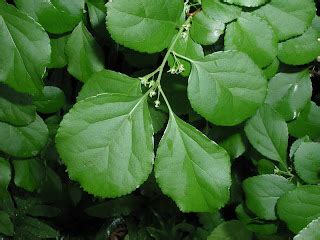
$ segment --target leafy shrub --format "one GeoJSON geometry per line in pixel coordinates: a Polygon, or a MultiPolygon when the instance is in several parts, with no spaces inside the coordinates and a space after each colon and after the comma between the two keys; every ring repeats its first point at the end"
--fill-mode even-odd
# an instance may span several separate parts
{"type": "Polygon", "coordinates": [[[0,239],[8,239],[166,239],[293,239],[319,240],[320,210],[320,110],[319,104],[320,18],[316,14],[316,3],[312,0],[185,0],[111,0],[107,3],[103,0],[8,1],[0,0],[0,239]]]}

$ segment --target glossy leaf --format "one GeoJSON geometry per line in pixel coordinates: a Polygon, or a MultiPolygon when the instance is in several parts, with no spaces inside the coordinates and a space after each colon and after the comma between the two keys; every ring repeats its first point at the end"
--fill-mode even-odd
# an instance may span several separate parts
{"type": "Polygon", "coordinates": [[[179,25],[184,5],[182,0],[139,0],[135,1],[127,0],[119,0],[115,1],[109,1],[107,4],[107,26],[110,34],[115,41],[127,47],[138,51],[152,53],[161,51],[169,45],[173,37],[176,33],[176,26],[179,25]]]}
{"type": "Polygon", "coordinates": [[[0,76],[0,82],[4,82],[13,88],[18,91],[32,94],[41,92],[43,86],[42,79],[46,67],[50,62],[50,57],[51,51],[49,37],[42,27],[31,18],[25,14],[19,11],[11,5],[7,4],[2,4],[0,11],[0,67],[1,71],[0,76]]]}
{"type": "Polygon", "coordinates": [[[36,108],[32,104],[32,99],[27,95],[19,93],[15,91],[6,85],[0,83],[0,121],[17,126],[24,126],[29,124],[35,120],[36,114],[36,108]]]}
{"type": "Polygon", "coordinates": [[[320,107],[318,106],[313,102],[310,102],[301,112],[301,113],[295,121],[291,122],[288,124],[290,135],[299,138],[303,137],[307,135],[312,139],[316,139],[320,137],[320,107]]]}
{"type": "Polygon", "coordinates": [[[146,96],[140,97],[127,96],[118,94],[102,94],[97,96],[78,102],[64,118],[61,124],[56,137],[56,145],[61,157],[67,167],[70,178],[79,182],[85,190],[97,196],[106,197],[116,197],[130,193],[141,185],[146,179],[152,170],[153,158],[153,144],[152,137],[153,133],[150,116],[148,110],[146,100],[146,96]]]}
{"type": "Polygon", "coordinates": [[[65,53],[65,49],[69,36],[70,35],[65,35],[67,36],[64,36],[56,38],[51,38],[50,41],[52,53],[51,54],[51,61],[49,66],[47,67],[52,68],[62,68],[66,66],[67,64],[67,58],[65,53]]]}
{"type": "Polygon", "coordinates": [[[225,2],[231,4],[233,4],[246,7],[257,7],[266,3],[268,1],[266,0],[222,0],[225,2]]]}
{"type": "Polygon", "coordinates": [[[225,26],[223,22],[211,19],[212,18],[207,17],[204,13],[200,12],[199,14],[196,14],[192,21],[192,25],[190,31],[191,36],[194,41],[200,44],[205,45],[209,45],[215,43],[224,32],[224,30],[225,26]]]}
{"type": "Polygon", "coordinates": [[[47,142],[48,136],[48,130],[45,124],[41,118],[38,115],[35,120],[27,126],[19,127],[15,127],[11,125],[4,123],[0,123],[0,150],[11,155],[15,157],[32,157],[38,155],[42,149],[43,149],[47,142]]]}
{"type": "Polygon", "coordinates": [[[286,165],[286,159],[288,143],[288,130],[287,125],[284,119],[275,111],[268,105],[264,105],[257,111],[256,115],[251,118],[247,123],[245,127],[245,132],[250,142],[253,146],[258,151],[265,156],[270,159],[281,162],[282,164],[286,165]]]}
{"type": "Polygon", "coordinates": [[[65,96],[62,90],[56,87],[52,86],[45,86],[43,90],[41,95],[37,95],[33,97],[33,102],[36,107],[38,112],[49,114],[47,113],[53,113],[58,111],[64,106],[65,102],[65,96]]]}
{"type": "Polygon", "coordinates": [[[305,227],[312,221],[320,217],[320,186],[305,185],[307,186],[301,186],[287,193],[280,198],[277,205],[277,211],[280,219],[286,222],[290,230],[297,233],[305,227]]]}
{"type": "Polygon", "coordinates": [[[251,240],[252,238],[252,233],[247,230],[245,226],[241,221],[236,220],[232,220],[220,224],[217,228],[214,229],[212,233],[208,236],[207,240],[227,240],[225,239],[232,240],[239,240],[237,239],[246,240],[251,240]]]}
{"type": "Polygon", "coordinates": [[[301,179],[302,179],[306,182],[312,184],[316,184],[320,183],[320,143],[310,142],[303,142],[299,147],[295,153],[294,156],[294,163],[295,169],[301,179]]]}
{"type": "Polygon", "coordinates": [[[124,94],[130,96],[136,96],[141,95],[141,90],[140,83],[139,79],[132,78],[124,74],[108,70],[103,70],[94,74],[89,78],[87,82],[82,88],[77,98],[78,102],[92,96],[95,96],[102,93],[115,93],[124,94]]]}
{"type": "Polygon", "coordinates": [[[281,62],[292,65],[303,65],[313,61],[315,59],[320,55],[320,41],[318,40],[319,36],[319,32],[317,30],[313,25],[318,23],[315,23],[317,20],[320,24],[320,18],[316,15],[314,22],[314,24],[309,27],[302,35],[292,39],[290,39],[284,42],[279,43],[279,52],[278,57],[281,62]]]}
{"type": "Polygon", "coordinates": [[[297,117],[303,109],[310,101],[312,94],[312,85],[308,70],[304,70],[304,71],[296,73],[279,73],[269,81],[269,90],[267,95],[266,102],[272,106],[287,120],[291,120],[297,117]]]}
{"type": "Polygon", "coordinates": [[[170,112],[170,116],[168,125],[164,135],[161,140],[157,151],[157,155],[155,163],[155,173],[156,179],[163,193],[171,197],[182,211],[187,212],[213,212],[225,205],[229,198],[229,189],[231,184],[230,169],[230,162],[229,157],[226,151],[210,140],[190,125],[186,123],[170,112]]]}
{"type": "Polygon", "coordinates": [[[287,180],[286,178],[276,175],[271,174],[269,175],[262,175],[256,176],[246,179],[243,183],[243,188],[245,193],[246,199],[246,203],[249,209],[254,213],[260,218],[268,220],[275,220],[277,219],[275,211],[275,207],[277,202],[279,198],[289,191],[295,188],[295,185],[287,180]]]}
{"type": "Polygon", "coordinates": [[[269,22],[271,26],[272,26],[280,41],[288,39],[292,37],[297,36],[303,33],[310,25],[315,15],[315,4],[313,0],[292,0],[288,1],[278,0],[272,0],[267,4],[257,9],[254,13],[260,16],[269,22]]]}
{"type": "Polygon", "coordinates": [[[260,68],[266,67],[272,63],[276,57],[278,48],[277,38],[273,30],[267,22],[259,17],[254,15],[250,13],[242,13],[240,17],[236,20],[238,21],[229,24],[226,30],[225,41],[225,50],[238,50],[248,54],[255,62],[260,68]]]}
{"type": "Polygon", "coordinates": [[[39,188],[45,176],[45,169],[43,164],[37,159],[27,159],[25,160],[17,160],[13,161],[14,171],[15,171],[14,180],[15,185],[24,189],[28,191],[32,192],[39,188]]]}
{"type": "Polygon", "coordinates": [[[72,31],[75,26],[81,21],[83,12],[84,4],[84,0],[36,0],[38,1],[30,0],[14,0],[18,8],[24,11],[38,21],[48,32],[52,33],[59,34],[67,32],[72,31]]]}
{"type": "Polygon", "coordinates": [[[235,19],[239,16],[241,12],[241,8],[227,4],[224,3],[219,0],[202,0],[202,5],[204,13],[208,16],[215,20],[220,21],[225,23],[230,22],[235,19]]]}
{"type": "Polygon", "coordinates": [[[225,52],[219,52],[208,55],[202,59],[196,61],[192,61],[192,70],[189,78],[188,95],[192,108],[211,122],[217,125],[224,125],[229,126],[236,125],[253,115],[265,99],[267,87],[267,82],[261,71],[246,54],[236,51],[229,51],[225,52]]]}
{"type": "Polygon", "coordinates": [[[68,72],[80,81],[85,82],[91,77],[93,73],[100,71],[104,69],[104,59],[103,52],[100,47],[82,22],[73,30],[73,31],[68,40],[65,51],[68,61],[68,72]]]}
{"type": "Polygon", "coordinates": [[[308,239],[309,240],[316,240],[320,238],[320,234],[319,230],[320,226],[320,217],[315,220],[314,220],[310,223],[296,235],[293,239],[294,240],[304,240],[308,239]]]}

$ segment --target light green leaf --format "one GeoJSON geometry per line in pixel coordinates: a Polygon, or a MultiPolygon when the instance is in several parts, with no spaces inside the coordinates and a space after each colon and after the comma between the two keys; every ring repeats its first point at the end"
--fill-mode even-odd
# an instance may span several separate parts
{"type": "Polygon", "coordinates": [[[15,230],[17,231],[15,236],[19,237],[19,235],[22,240],[27,233],[32,238],[30,239],[35,239],[39,238],[42,239],[51,238],[55,238],[59,237],[59,233],[54,229],[50,226],[45,223],[38,220],[38,219],[26,216],[22,216],[22,217],[17,218],[15,222],[15,230]]]}
{"type": "Polygon", "coordinates": [[[320,217],[320,186],[304,185],[306,186],[301,186],[289,192],[284,195],[278,200],[277,207],[277,211],[280,219],[286,222],[290,230],[291,230],[295,233],[297,233],[309,224],[311,221],[320,217]]]}
{"type": "Polygon", "coordinates": [[[0,123],[0,150],[11,155],[15,157],[32,157],[38,155],[39,153],[47,143],[48,135],[48,130],[46,126],[41,117],[37,116],[35,120],[27,126],[21,127],[15,127],[11,125],[4,123],[0,123]]]}
{"type": "Polygon", "coordinates": [[[140,97],[128,96],[117,94],[102,94],[95,97],[88,98],[77,103],[64,118],[60,125],[56,138],[56,145],[59,153],[67,167],[70,178],[79,182],[85,190],[97,196],[106,197],[118,197],[129,193],[136,189],[146,180],[152,169],[154,153],[153,152],[153,134],[152,125],[147,105],[146,99],[147,95],[140,97]]]}
{"type": "Polygon", "coordinates": [[[257,7],[266,3],[268,1],[266,0],[222,0],[225,2],[231,4],[233,4],[246,7],[257,7]]]}
{"type": "Polygon", "coordinates": [[[68,72],[80,81],[85,82],[91,77],[93,73],[100,71],[104,69],[104,58],[102,49],[100,47],[82,22],[73,30],[73,31],[68,40],[65,51],[68,61],[68,72]]]}
{"type": "Polygon", "coordinates": [[[134,1],[130,0],[118,0],[116,1],[109,1],[107,4],[107,27],[113,39],[117,42],[129,48],[142,52],[146,52],[150,53],[159,52],[169,46],[173,37],[176,33],[176,28],[180,23],[181,16],[184,8],[183,0],[138,0],[134,1]]]}
{"type": "Polygon", "coordinates": [[[292,0],[288,1],[278,0],[272,0],[271,2],[254,11],[254,13],[260,16],[269,22],[272,27],[277,35],[279,40],[282,41],[301,34],[309,27],[315,15],[316,10],[314,0],[292,0]]]}
{"type": "Polygon", "coordinates": [[[181,211],[186,212],[212,212],[216,211],[225,205],[229,198],[229,189],[231,184],[230,167],[230,161],[227,152],[209,139],[190,125],[186,123],[170,112],[169,122],[165,133],[160,142],[155,163],[155,177],[163,193],[171,197],[177,204],[181,211]]]}
{"type": "Polygon", "coordinates": [[[281,176],[272,174],[268,175],[261,175],[248,178],[243,182],[243,188],[245,193],[246,199],[246,204],[250,210],[254,213],[260,218],[268,220],[275,220],[277,219],[275,211],[275,207],[277,202],[280,197],[289,191],[295,188],[295,185],[287,180],[287,179],[281,176]]]}
{"type": "Polygon", "coordinates": [[[316,218],[318,219],[314,220],[310,223],[296,235],[293,239],[294,240],[316,240],[320,239],[320,230],[319,232],[320,226],[320,218],[316,218]]]}
{"type": "Polygon", "coordinates": [[[265,75],[268,78],[266,79],[270,79],[275,76],[278,71],[280,63],[278,59],[276,57],[273,62],[270,65],[263,69],[263,71],[265,75]]]}
{"type": "Polygon", "coordinates": [[[256,115],[251,118],[246,124],[245,128],[245,132],[250,142],[256,150],[258,150],[261,154],[270,159],[281,162],[282,164],[286,165],[286,159],[288,143],[288,130],[287,125],[284,119],[280,117],[278,113],[272,109],[269,105],[264,105],[257,111],[256,115]]]}
{"type": "Polygon", "coordinates": [[[312,139],[316,139],[320,138],[320,107],[318,106],[313,102],[311,102],[303,109],[298,117],[295,121],[291,122],[288,124],[290,135],[299,138],[303,137],[307,135],[312,139]]]}
{"type": "Polygon", "coordinates": [[[217,125],[223,125],[230,126],[239,124],[247,118],[253,115],[265,99],[267,87],[267,82],[262,72],[246,54],[236,51],[229,51],[225,52],[218,52],[208,55],[201,60],[192,61],[192,70],[189,78],[188,95],[192,108],[211,122],[217,125]]]}
{"type": "Polygon", "coordinates": [[[0,191],[6,190],[11,180],[11,170],[10,163],[5,159],[1,157],[0,158],[0,170],[1,168],[0,175],[0,191]]]}
{"type": "Polygon", "coordinates": [[[227,4],[223,3],[219,0],[202,0],[202,7],[205,14],[215,20],[220,21],[225,23],[230,22],[235,19],[239,16],[241,12],[241,8],[227,4]]]}
{"type": "Polygon", "coordinates": [[[201,12],[197,14],[196,14],[192,20],[192,25],[190,31],[191,36],[194,41],[200,44],[205,45],[210,45],[216,42],[219,38],[224,32],[225,25],[224,23],[220,21],[214,20],[208,17],[202,12],[201,12]]]}
{"type": "Polygon", "coordinates": [[[28,191],[32,192],[36,190],[40,187],[45,176],[45,170],[44,166],[39,160],[34,158],[34,159],[17,160],[13,161],[13,164],[15,172],[14,179],[15,185],[24,189],[28,191]]]}
{"type": "MultiPolygon", "coordinates": [[[[313,26],[315,23],[309,27],[306,32],[304,32],[301,36],[279,43],[279,52],[278,57],[281,62],[291,65],[303,65],[313,61],[315,59],[320,55],[320,42],[318,39],[320,35],[316,28],[313,26]]],[[[320,19],[317,15],[314,20],[320,22],[320,19]]]]}
{"type": "Polygon", "coordinates": [[[273,30],[267,22],[259,17],[251,13],[247,13],[243,12],[236,22],[231,23],[227,27],[225,37],[225,50],[238,50],[248,54],[255,62],[260,68],[266,67],[272,63],[276,57],[278,48],[277,38],[273,30]]]}
{"type": "Polygon", "coordinates": [[[0,233],[4,234],[8,236],[13,236],[14,232],[14,227],[9,215],[5,212],[4,211],[0,211],[0,233]]]}
{"type": "Polygon", "coordinates": [[[232,221],[228,221],[221,224],[216,228],[212,232],[207,239],[208,240],[251,240],[252,238],[252,233],[247,230],[245,226],[241,221],[235,220],[230,220],[232,221]]]}
{"type": "Polygon", "coordinates": [[[67,64],[67,58],[65,53],[65,49],[69,36],[70,35],[65,35],[67,36],[64,36],[56,38],[51,38],[50,41],[52,51],[51,56],[51,61],[49,66],[47,67],[52,68],[62,68],[66,66],[67,64]]]}
{"type": "Polygon", "coordinates": [[[32,99],[27,95],[19,93],[8,87],[7,85],[0,83],[0,121],[17,126],[24,126],[30,123],[35,120],[36,114],[36,108],[32,104],[32,99]]]}
{"type": "Polygon", "coordinates": [[[312,95],[312,85],[308,70],[306,70],[296,73],[279,73],[269,81],[269,89],[266,100],[266,103],[270,104],[273,108],[279,112],[286,120],[291,120],[297,117],[310,100],[312,95]]]}
{"type": "Polygon", "coordinates": [[[103,70],[94,74],[89,78],[87,82],[82,88],[77,98],[78,102],[79,101],[83,100],[89,97],[104,93],[115,93],[124,94],[130,96],[136,96],[141,95],[141,90],[140,83],[139,79],[132,78],[124,74],[108,70],[103,70]]]}
{"type": "Polygon", "coordinates": [[[70,31],[81,21],[83,12],[84,4],[84,0],[32,0],[14,0],[18,8],[24,11],[31,16],[43,26],[48,32],[58,34],[64,33],[70,31]]]}
{"type": "Polygon", "coordinates": [[[58,111],[64,106],[65,102],[65,97],[64,92],[60,89],[56,87],[52,86],[45,86],[43,90],[41,95],[37,95],[33,97],[33,102],[36,107],[38,112],[49,114],[47,113],[53,113],[58,111]]]}
{"type": "Polygon", "coordinates": [[[14,6],[7,4],[3,4],[0,9],[0,70],[0,82],[4,82],[16,90],[21,92],[25,92],[33,94],[40,92],[43,86],[42,77],[45,71],[45,67],[50,63],[50,52],[51,54],[49,37],[42,27],[25,14],[17,10],[14,6]]]}
{"type": "MultiPolygon", "coordinates": [[[[194,60],[199,59],[204,57],[203,47],[199,44],[194,42],[190,36],[190,33],[185,39],[181,37],[179,38],[174,47],[174,52],[175,52],[186,57],[194,60]]],[[[191,64],[188,61],[181,59],[178,60],[184,65],[185,71],[182,72],[181,75],[186,77],[190,75],[191,68],[191,64]]],[[[177,66],[174,66],[174,58],[171,54],[168,60],[169,66],[172,68],[177,66]]]]}
{"type": "Polygon", "coordinates": [[[303,142],[297,150],[294,155],[294,161],[295,169],[301,179],[308,183],[312,184],[316,184],[320,183],[320,143],[310,142],[303,142]]]}

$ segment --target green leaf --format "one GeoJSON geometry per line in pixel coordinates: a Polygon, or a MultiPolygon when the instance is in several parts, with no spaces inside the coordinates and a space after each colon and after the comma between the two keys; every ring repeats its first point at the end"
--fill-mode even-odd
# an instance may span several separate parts
{"type": "Polygon", "coordinates": [[[229,189],[231,184],[230,169],[230,162],[226,151],[220,147],[190,125],[186,123],[170,112],[169,122],[166,131],[159,144],[155,165],[155,173],[156,179],[162,191],[176,202],[181,211],[186,212],[213,212],[219,209],[225,205],[229,198],[229,189]]]}
{"type": "Polygon", "coordinates": [[[272,63],[276,57],[278,49],[277,37],[274,32],[270,26],[266,21],[255,15],[251,13],[247,13],[243,12],[236,22],[233,22],[227,26],[225,37],[225,50],[238,50],[243,52],[247,54],[254,60],[256,64],[262,68],[266,67],[272,63]]]}
{"type": "Polygon", "coordinates": [[[282,164],[286,165],[286,159],[288,143],[288,130],[287,125],[284,119],[275,111],[268,105],[264,105],[257,111],[256,115],[251,118],[246,124],[245,128],[245,132],[250,142],[256,150],[258,150],[261,154],[270,159],[281,162],[282,164]]]}
{"type": "Polygon", "coordinates": [[[17,160],[13,161],[13,164],[15,172],[14,179],[15,185],[24,189],[28,191],[32,192],[36,190],[40,187],[45,176],[45,169],[43,164],[37,159],[33,158],[34,159],[17,160]]]}
{"type": "Polygon", "coordinates": [[[295,185],[287,180],[287,179],[281,176],[271,174],[269,175],[261,175],[248,178],[243,182],[243,188],[245,193],[246,199],[246,203],[249,209],[254,213],[260,218],[268,220],[275,220],[277,219],[275,211],[275,207],[277,202],[279,198],[289,191],[295,188],[295,185]]]}
{"type": "Polygon", "coordinates": [[[263,69],[263,71],[265,75],[268,78],[266,79],[270,79],[275,76],[278,71],[280,63],[278,59],[276,57],[273,62],[270,65],[263,69]]]}
{"type": "Polygon", "coordinates": [[[1,83],[0,84],[0,121],[17,126],[24,126],[30,123],[35,120],[36,114],[36,108],[32,104],[32,99],[27,95],[19,93],[15,91],[6,85],[1,83]]]}
{"type": "Polygon", "coordinates": [[[316,218],[318,219],[314,220],[310,223],[296,235],[293,239],[294,240],[316,240],[320,239],[320,230],[319,232],[320,226],[320,218],[316,218]]]}
{"type": "Polygon", "coordinates": [[[33,102],[36,107],[38,112],[45,113],[45,114],[54,113],[58,111],[64,106],[65,102],[65,97],[64,92],[60,89],[56,87],[52,86],[45,86],[43,90],[41,95],[35,95],[33,98],[33,102]]]}
{"type": "Polygon", "coordinates": [[[142,52],[146,52],[150,53],[159,52],[169,46],[173,37],[176,33],[176,29],[177,25],[180,25],[181,16],[184,8],[183,0],[164,0],[160,1],[156,0],[138,0],[134,1],[130,0],[118,0],[116,1],[109,1],[107,4],[107,26],[110,34],[115,41],[129,48],[142,52]]]}
{"type": "Polygon", "coordinates": [[[70,178],[79,182],[85,190],[97,196],[106,197],[118,197],[129,193],[136,189],[146,180],[152,169],[154,153],[153,152],[153,134],[152,125],[147,105],[146,98],[148,95],[141,97],[127,96],[118,94],[102,94],[95,97],[88,98],[75,104],[71,111],[66,115],[60,125],[56,138],[56,146],[68,170],[70,178]]]}
{"type": "Polygon", "coordinates": [[[247,230],[245,226],[241,221],[235,220],[230,220],[232,221],[228,221],[221,224],[216,228],[212,232],[207,239],[208,240],[240,240],[238,239],[245,240],[251,240],[252,238],[252,233],[247,230]]]}
{"type": "Polygon", "coordinates": [[[168,119],[167,114],[159,109],[155,108],[154,106],[150,106],[152,104],[149,104],[149,109],[150,115],[152,120],[153,130],[154,128],[154,133],[158,133],[164,126],[167,122],[168,119]]]}
{"type": "Polygon", "coordinates": [[[301,179],[308,183],[312,184],[316,184],[320,183],[320,143],[310,142],[303,142],[297,150],[294,155],[294,161],[295,169],[301,179]]]}
{"type": "MultiPolygon", "coordinates": [[[[23,216],[16,219],[15,225],[16,223],[17,232],[17,236],[23,237],[26,233],[27,234],[33,238],[30,239],[35,239],[39,238],[42,239],[51,238],[55,238],[59,237],[59,233],[54,229],[50,226],[43,222],[31,217],[25,216],[23,216]]],[[[19,238],[22,239],[24,238],[19,238]]]]}
{"type": "Polygon", "coordinates": [[[239,157],[245,152],[246,148],[244,140],[244,138],[242,135],[242,133],[235,133],[233,134],[232,134],[219,143],[221,147],[223,147],[228,153],[231,159],[235,159],[239,157]]]}
{"type": "Polygon", "coordinates": [[[60,213],[60,209],[46,205],[39,204],[35,204],[31,206],[27,209],[26,215],[27,214],[33,217],[55,217],[59,215],[60,213]]]}
{"type": "Polygon", "coordinates": [[[208,55],[201,60],[192,61],[192,70],[189,78],[188,93],[189,99],[194,110],[211,122],[217,125],[222,125],[229,126],[236,125],[253,115],[263,102],[265,98],[267,87],[267,82],[262,73],[262,72],[246,54],[236,51],[228,51],[224,52],[218,52],[208,55]]]}
{"type": "Polygon", "coordinates": [[[210,45],[216,42],[219,38],[224,32],[225,25],[224,23],[220,21],[214,20],[208,17],[202,12],[201,12],[197,14],[196,14],[192,20],[192,25],[190,31],[191,36],[193,40],[200,44],[205,45],[210,45]]]}
{"type": "MultiPolygon", "coordinates": [[[[279,52],[278,57],[281,62],[292,65],[303,65],[311,62],[315,59],[320,55],[320,41],[318,40],[319,36],[319,32],[311,25],[301,36],[279,43],[279,52]]],[[[315,18],[316,21],[320,22],[320,19],[317,15],[315,18]]]]}
{"type": "Polygon", "coordinates": [[[69,36],[70,35],[65,35],[67,36],[64,36],[56,38],[51,38],[50,41],[52,53],[51,54],[51,61],[48,67],[51,68],[62,68],[66,66],[67,64],[67,58],[65,53],[65,49],[69,36]]]}
{"type": "Polygon", "coordinates": [[[100,218],[107,218],[121,216],[128,216],[132,211],[137,209],[139,206],[142,207],[142,198],[130,195],[128,196],[124,196],[124,197],[112,200],[108,200],[108,201],[97,204],[85,209],[85,211],[88,215],[100,218]]]}
{"type": "Polygon", "coordinates": [[[247,212],[247,211],[243,205],[244,204],[240,204],[236,207],[235,211],[239,220],[246,224],[246,227],[249,231],[262,234],[268,234],[268,235],[277,233],[277,225],[270,223],[264,223],[260,221],[262,220],[257,220],[256,217],[251,217],[247,212]]]}
{"type": "Polygon", "coordinates": [[[1,168],[0,175],[0,191],[6,190],[11,180],[11,168],[9,162],[5,159],[1,157],[0,158],[0,170],[1,168]]]}
{"type": "Polygon", "coordinates": [[[304,137],[299,139],[298,139],[294,142],[293,143],[291,146],[289,154],[289,156],[292,160],[295,153],[303,142],[310,142],[310,138],[307,136],[304,137]]]}
{"type": "Polygon", "coordinates": [[[45,30],[51,33],[59,34],[71,31],[77,24],[81,21],[83,12],[84,4],[84,0],[36,0],[38,1],[30,0],[14,0],[18,8],[24,11],[31,16],[43,26],[45,30]]]}
{"type": "Polygon", "coordinates": [[[316,10],[314,0],[292,0],[288,1],[278,0],[272,0],[271,2],[254,11],[254,13],[260,16],[269,22],[273,28],[278,37],[279,41],[282,41],[301,34],[309,27],[315,15],[316,10]]]}
{"type": "Polygon", "coordinates": [[[74,29],[68,40],[65,50],[68,61],[68,72],[73,76],[79,80],[85,82],[91,77],[93,73],[100,71],[104,69],[104,58],[102,49],[100,47],[81,21],[78,26],[74,29]]]}
{"type": "Polygon", "coordinates": [[[105,1],[103,0],[86,0],[86,4],[87,4],[90,21],[91,24],[93,28],[99,28],[103,26],[105,30],[105,24],[106,12],[105,1]]]}
{"type": "Polygon", "coordinates": [[[103,70],[94,74],[89,78],[87,82],[82,88],[77,98],[78,102],[79,101],[83,100],[89,97],[104,93],[117,93],[126,95],[131,96],[137,96],[141,95],[141,90],[140,83],[139,79],[132,78],[124,74],[108,70],[103,70]]]}
{"type": "Polygon", "coordinates": [[[230,22],[235,19],[239,16],[241,12],[241,8],[223,3],[219,0],[202,0],[202,7],[205,14],[215,20],[220,21],[225,23],[230,22]]]}
{"type": "Polygon", "coordinates": [[[266,3],[268,1],[266,0],[222,0],[225,2],[231,4],[233,4],[246,7],[257,7],[266,3]]]}
{"type": "Polygon", "coordinates": [[[48,131],[47,127],[41,118],[41,117],[37,116],[35,121],[26,126],[22,127],[17,127],[4,123],[0,123],[0,150],[11,155],[15,157],[32,157],[38,155],[39,153],[47,143],[48,135],[48,131]]]}
{"type": "Polygon", "coordinates": [[[320,107],[318,106],[313,102],[311,102],[303,109],[298,117],[295,121],[291,122],[288,124],[290,135],[299,138],[303,137],[307,135],[312,139],[316,139],[320,137],[320,107]]]}
{"type": "MultiPolygon", "coordinates": [[[[185,39],[181,37],[178,39],[174,47],[174,52],[175,52],[186,57],[194,60],[199,59],[204,57],[203,47],[199,44],[194,42],[190,36],[190,34],[188,34],[185,39]]],[[[178,60],[184,65],[185,71],[182,72],[181,75],[186,77],[190,75],[191,67],[191,65],[188,61],[181,59],[178,60]]],[[[174,66],[175,60],[174,58],[171,54],[168,60],[169,66],[172,68],[177,66],[174,66]]]]}
{"type": "Polygon", "coordinates": [[[277,207],[277,211],[280,219],[286,222],[290,230],[291,230],[295,233],[297,233],[305,227],[312,221],[320,216],[320,186],[304,185],[306,186],[301,186],[287,193],[278,200],[277,207]]]}
{"type": "Polygon", "coordinates": [[[297,117],[310,100],[312,95],[312,85],[308,69],[300,72],[294,73],[279,73],[269,81],[269,89],[266,100],[266,103],[270,104],[274,109],[278,111],[286,120],[291,120],[297,117]]]}
{"type": "Polygon", "coordinates": [[[258,160],[257,166],[259,174],[273,174],[276,166],[275,165],[271,160],[263,159],[259,159],[261,160],[258,160]]]}
{"type": "Polygon", "coordinates": [[[14,227],[9,215],[5,212],[4,211],[0,211],[0,233],[4,234],[8,236],[13,236],[14,232],[14,227]]]}
{"type": "Polygon", "coordinates": [[[33,94],[40,92],[43,86],[42,77],[45,71],[45,67],[50,63],[50,52],[51,54],[49,38],[44,29],[31,18],[25,14],[19,11],[11,5],[7,4],[2,4],[0,11],[0,67],[1,71],[0,78],[0,82],[4,82],[16,90],[33,94]]]}

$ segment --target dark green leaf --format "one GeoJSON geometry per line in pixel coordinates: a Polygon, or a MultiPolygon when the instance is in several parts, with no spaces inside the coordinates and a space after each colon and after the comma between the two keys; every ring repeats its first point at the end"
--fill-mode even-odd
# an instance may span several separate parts
{"type": "Polygon", "coordinates": [[[0,233],[4,234],[8,236],[13,236],[14,232],[14,226],[11,220],[9,215],[5,212],[4,211],[0,211],[0,233]]]}
{"type": "Polygon", "coordinates": [[[4,159],[5,158],[0,157],[0,191],[6,190],[11,180],[11,168],[9,163],[10,162],[4,159]]]}
{"type": "Polygon", "coordinates": [[[207,239],[208,240],[251,240],[252,238],[252,233],[247,230],[244,224],[240,221],[236,220],[232,220],[232,221],[225,222],[221,224],[216,228],[214,230],[207,239]]]}
{"type": "Polygon", "coordinates": [[[67,58],[65,53],[65,49],[69,36],[70,35],[50,39],[51,49],[52,50],[51,57],[51,61],[48,67],[51,68],[62,68],[66,66],[67,64],[67,58]]]}

